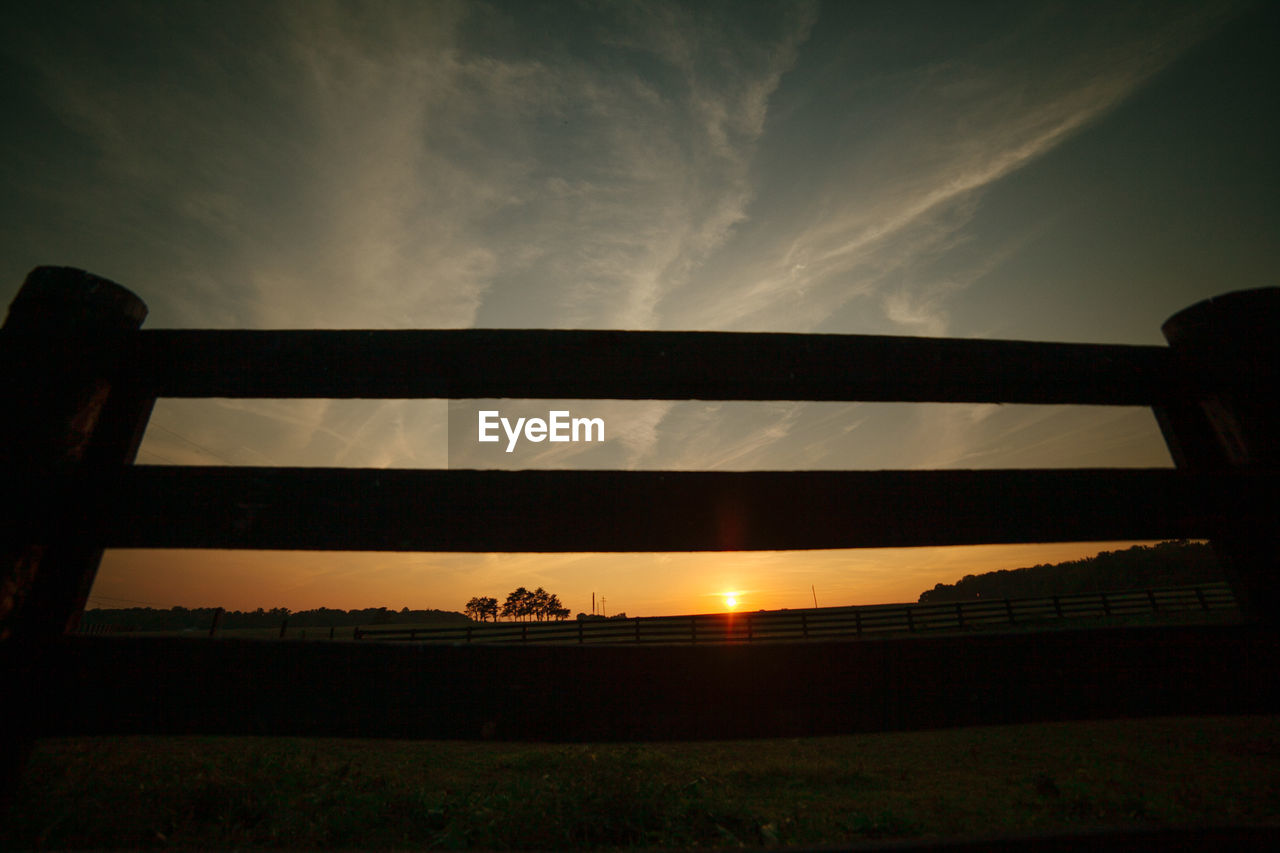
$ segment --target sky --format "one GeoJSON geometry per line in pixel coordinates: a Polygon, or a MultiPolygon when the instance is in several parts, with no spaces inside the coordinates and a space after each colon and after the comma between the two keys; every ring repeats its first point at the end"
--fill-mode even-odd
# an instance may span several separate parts
{"type": "MultiPolygon", "coordinates": [[[[8,7],[0,43],[0,294],[7,305],[33,266],[79,266],[128,287],[150,306],[146,328],[288,329],[532,328],[852,333],[1160,345],[1163,320],[1202,299],[1233,290],[1273,285],[1280,260],[1278,7],[1269,3],[615,2],[317,2],[51,2],[8,7]]],[[[1150,410],[1127,408],[674,401],[561,401],[557,406],[606,421],[604,445],[534,445],[518,456],[470,454],[443,400],[159,400],[138,464],[590,468],[709,470],[1075,467],[1158,467],[1172,464],[1150,410]]],[[[1076,558],[1131,543],[1065,543],[1057,545],[758,553],[597,555],[108,551],[89,606],[462,608],[469,597],[543,585],[575,612],[590,610],[593,591],[611,614],[647,615],[719,611],[729,591],[748,609],[904,601],[969,573],[1076,558]]],[[[509,406],[525,415],[552,407],[540,401],[509,406]]]]}

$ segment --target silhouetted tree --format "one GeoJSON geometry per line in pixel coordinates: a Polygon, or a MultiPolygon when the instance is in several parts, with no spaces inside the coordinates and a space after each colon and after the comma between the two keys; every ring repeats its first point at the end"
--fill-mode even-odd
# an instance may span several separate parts
{"type": "MultiPolygon", "coordinates": [[[[540,587],[533,591],[529,591],[524,587],[520,587],[508,594],[500,612],[501,616],[518,620],[532,618],[541,621],[549,619],[564,620],[570,615],[569,609],[563,606],[557,595],[550,593],[540,587]]],[[[492,605],[491,612],[496,622],[498,612],[496,599],[487,599],[492,605]]]]}
{"type": "Polygon", "coordinates": [[[521,586],[509,593],[502,607],[501,615],[517,620],[528,616],[530,611],[530,602],[531,594],[525,587],[521,586]]]}
{"type": "Polygon", "coordinates": [[[1012,570],[1001,570],[980,575],[967,575],[954,584],[938,584],[920,595],[919,603],[1053,596],[1127,589],[1152,588],[1219,581],[1223,576],[1210,545],[1179,540],[1162,542],[1154,546],[1136,546],[1120,551],[1104,551],[1092,557],[1050,565],[1044,564],[1012,570]]]}
{"type": "Polygon", "coordinates": [[[529,594],[526,607],[528,614],[538,621],[542,621],[544,617],[548,599],[548,593],[541,587],[538,588],[529,594]]]}
{"type": "Polygon", "coordinates": [[[555,594],[547,594],[542,609],[542,614],[540,618],[548,619],[563,620],[569,616],[570,612],[569,608],[564,607],[558,598],[555,594]]]}
{"type": "Polygon", "coordinates": [[[497,599],[492,597],[477,596],[472,598],[468,601],[464,612],[469,616],[480,621],[485,621],[490,618],[494,621],[498,620],[499,609],[497,599]]]}

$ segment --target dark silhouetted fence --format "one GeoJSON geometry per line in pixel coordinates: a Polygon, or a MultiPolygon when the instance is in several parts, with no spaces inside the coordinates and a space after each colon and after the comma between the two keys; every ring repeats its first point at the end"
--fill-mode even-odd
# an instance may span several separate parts
{"type": "MultiPolygon", "coordinates": [[[[1280,339],[1280,289],[1237,292],[1189,308],[1164,324],[1168,347],[824,335],[522,330],[368,331],[141,331],[146,306],[121,287],[74,269],[40,267],[17,295],[0,339],[6,411],[2,449],[11,504],[0,609],[6,704],[18,710],[18,734],[164,732],[564,739],[729,738],[1146,714],[1276,711],[1277,618],[1277,343],[1280,339]],[[492,551],[638,551],[838,548],[1210,537],[1226,567],[1243,624],[1151,627],[758,644],[524,646],[216,641],[71,636],[104,547],[492,551]],[[730,472],[378,470],[131,466],[154,400],[159,397],[572,398],[986,402],[1153,406],[1177,469],[730,472]]],[[[980,612],[958,608],[968,625],[980,612]]]]}

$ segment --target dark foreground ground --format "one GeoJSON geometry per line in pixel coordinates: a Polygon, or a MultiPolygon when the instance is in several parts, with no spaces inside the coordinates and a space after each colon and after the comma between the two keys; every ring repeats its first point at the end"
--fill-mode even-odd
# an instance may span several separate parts
{"type": "Polygon", "coordinates": [[[552,745],[418,741],[230,737],[82,737],[39,740],[14,803],[0,819],[2,848],[270,847],[562,849],[567,848],[797,846],[898,838],[980,837],[1105,827],[1280,823],[1280,716],[1237,716],[1039,724],[804,739],[628,745],[552,745]]]}

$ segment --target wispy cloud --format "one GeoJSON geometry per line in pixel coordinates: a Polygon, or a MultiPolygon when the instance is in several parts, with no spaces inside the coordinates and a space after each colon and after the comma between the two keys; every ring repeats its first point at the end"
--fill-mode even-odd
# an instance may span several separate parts
{"type": "Polygon", "coordinates": [[[531,315],[545,325],[642,329],[655,327],[657,303],[665,293],[684,284],[707,257],[719,248],[743,217],[753,192],[748,176],[752,152],[762,132],[768,99],[812,24],[812,10],[804,5],[786,6],[776,34],[752,37],[690,8],[669,4],[620,4],[590,21],[599,48],[585,54],[553,54],[544,61],[551,84],[542,123],[526,128],[521,143],[534,158],[519,204],[493,228],[500,241],[523,249],[503,256],[502,273],[480,318],[483,325],[530,325],[531,315]],[[526,291],[543,295],[536,303],[520,296],[526,291]]]}
{"type": "Polygon", "coordinates": [[[1150,408],[1071,406],[991,405],[914,405],[903,425],[901,443],[910,454],[901,467],[927,469],[976,468],[1166,467],[1172,465],[1150,408]]]}
{"type": "MultiPolygon", "coordinates": [[[[865,101],[852,100],[844,117],[821,125],[825,132],[839,134],[839,141],[819,148],[832,158],[821,166],[828,175],[817,194],[770,216],[770,230],[752,232],[766,247],[743,247],[744,264],[726,263],[718,280],[670,308],[697,327],[808,330],[827,324],[846,305],[859,297],[878,310],[866,325],[897,327],[908,333],[939,335],[948,332],[947,303],[999,261],[990,257],[966,268],[947,263],[943,278],[930,265],[965,240],[964,229],[973,217],[983,190],[1046,154],[1111,110],[1214,30],[1230,10],[1205,8],[1181,9],[1163,21],[1138,20],[1132,9],[1118,9],[1083,31],[1075,13],[1012,22],[987,42],[958,47],[958,52],[902,72],[880,86],[859,88],[865,101]],[[1069,47],[1047,36],[1060,26],[1078,30],[1069,47]],[[891,110],[877,99],[894,98],[891,110]]],[[[772,203],[769,196],[758,196],[757,209],[772,203]]]]}
{"type": "MultiPolygon", "coordinates": [[[[257,7],[238,20],[207,10],[183,26],[152,6],[131,7],[122,17],[147,37],[166,43],[153,73],[141,77],[88,42],[77,59],[51,61],[57,50],[28,52],[64,122],[102,152],[90,206],[124,205],[126,216],[164,247],[152,270],[127,282],[149,296],[155,325],[254,328],[536,326],[652,328],[661,294],[681,285],[742,219],[753,192],[747,177],[752,151],[764,128],[768,100],[813,23],[814,9],[804,4],[781,8],[777,31],[752,35],[690,8],[666,4],[609,7],[556,19],[587,32],[597,45],[587,52],[550,45],[531,53],[502,49],[502,29],[522,27],[519,7],[483,8],[465,4],[393,4],[370,10],[333,3],[257,7]]],[[[269,446],[330,449],[340,465],[357,457],[319,413],[252,403],[269,446]]],[[[657,421],[627,432],[633,464],[647,454],[657,421]]],[[[355,441],[395,421],[389,409],[371,419],[355,441]]],[[[392,432],[382,433],[384,447],[400,447],[392,432]]],[[[396,450],[389,459],[411,465],[412,457],[396,450]]]]}
{"type": "Polygon", "coordinates": [[[252,465],[442,468],[448,465],[444,400],[221,400],[161,400],[156,404],[138,459],[145,464],[252,465]]]}

